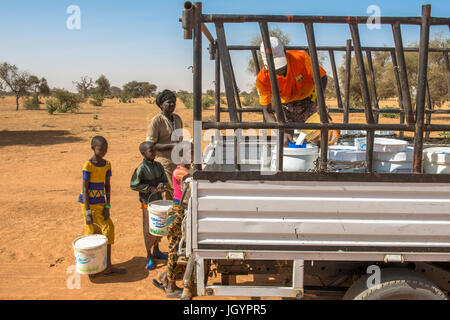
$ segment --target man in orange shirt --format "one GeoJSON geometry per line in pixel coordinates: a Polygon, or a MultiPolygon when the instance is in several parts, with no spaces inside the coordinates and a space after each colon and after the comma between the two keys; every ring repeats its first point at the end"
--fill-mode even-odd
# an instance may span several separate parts
{"type": "MultiPolygon", "coordinates": [[[[314,78],[310,56],[304,51],[286,51],[284,46],[279,39],[275,37],[271,37],[270,39],[278,83],[282,106],[286,122],[305,122],[312,115],[318,111],[318,106],[315,100],[315,91],[314,78]]],[[[256,86],[260,96],[260,104],[263,108],[263,113],[265,121],[270,122],[276,122],[272,107],[272,91],[264,45],[262,42],[261,47],[261,53],[265,68],[261,69],[257,77],[256,86]]],[[[324,69],[320,66],[320,72],[324,91],[327,84],[327,77],[324,69]]],[[[286,146],[288,142],[293,140],[293,130],[286,130],[284,140],[286,146]]]]}

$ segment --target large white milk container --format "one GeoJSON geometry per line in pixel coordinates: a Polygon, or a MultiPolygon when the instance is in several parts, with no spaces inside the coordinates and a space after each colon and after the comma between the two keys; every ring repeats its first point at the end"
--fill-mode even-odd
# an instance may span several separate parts
{"type": "Polygon", "coordinates": [[[172,201],[166,200],[160,200],[152,202],[148,205],[149,221],[149,229],[150,233],[156,236],[167,236],[167,214],[168,210],[172,207],[172,201]]]}
{"type": "Polygon", "coordinates": [[[76,263],[76,269],[78,273],[83,274],[94,274],[99,273],[105,270],[107,265],[107,245],[108,241],[107,237],[103,235],[94,234],[92,235],[86,235],[78,238],[73,241],[73,245],[76,263]]]}

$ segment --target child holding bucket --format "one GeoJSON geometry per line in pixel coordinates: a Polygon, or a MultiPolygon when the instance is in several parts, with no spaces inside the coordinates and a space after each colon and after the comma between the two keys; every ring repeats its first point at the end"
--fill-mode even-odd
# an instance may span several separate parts
{"type": "Polygon", "coordinates": [[[172,207],[169,211],[167,220],[168,230],[167,238],[169,243],[168,262],[167,272],[160,274],[159,278],[162,283],[160,283],[154,279],[152,284],[164,290],[167,298],[177,298],[181,297],[182,289],[176,286],[176,281],[183,272],[183,265],[178,264],[178,252],[180,241],[182,237],[182,224],[184,217],[184,211],[187,206],[190,196],[190,192],[189,185],[185,183],[186,179],[192,176],[191,167],[191,160],[193,157],[193,147],[190,142],[182,142],[189,145],[183,149],[184,152],[180,163],[173,172],[172,179],[174,191],[174,198],[172,207]]]}
{"type": "Polygon", "coordinates": [[[135,191],[139,191],[139,198],[141,205],[143,217],[143,230],[144,240],[147,252],[147,261],[146,268],[149,270],[153,270],[156,266],[151,258],[167,259],[167,254],[162,253],[159,249],[159,243],[161,239],[161,236],[156,236],[150,233],[149,228],[149,219],[148,204],[154,201],[162,200],[162,194],[168,185],[168,181],[163,167],[159,162],[155,161],[155,144],[151,142],[144,142],[140,144],[139,149],[144,158],[139,167],[135,169],[130,182],[130,188],[135,191]],[[153,255],[151,252],[153,248],[153,255]]]}
{"type": "Polygon", "coordinates": [[[90,160],[84,163],[82,170],[83,174],[83,182],[82,191],[78,200],[81,204],[82,210],[85,217],[85,235],[96,234],[102,234],[108,238],[107,251],[107,268],[101,273],[104,275],[126,273],[125,269],[113,267],[111,263],[111,246],[114,242],[114,225],[110,217],[110,194],[111,186],[110,182],[111,172],[111,163],[104,159],[108,149],[108,144],[105,138],[101,136],[95,136],[91,142],[91,147],[94,153],[90,160]]]}

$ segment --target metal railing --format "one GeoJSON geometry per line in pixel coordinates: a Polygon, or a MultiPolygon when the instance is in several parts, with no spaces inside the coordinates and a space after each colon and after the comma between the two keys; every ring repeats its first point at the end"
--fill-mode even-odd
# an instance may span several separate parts
{"type": "MultiPolygon", "coordinates": [[[[369,17],[321,16],[252,15],[202,14],[202,2],[185,2],[181,21],[183,26],[185,39],[193,39],[194,56],[193,75],[193,88],[194,122],[201,123],[201,128],[194,130],[194,146],[201,146],[202,140],[201,131],[208,129],[278,129],[278,172],[283,170],[284,133],[286,129],[321,129],[320,156],[320,170],[326,170],[328,153],[328,129],[347,130],[367,130],[366,171],[373,174],[374,134],[376,130],[414,131],[414,153],[413,174],[422,173],[423,135],[435,131],[450,131],[450,125],[431,125],[431,113],[450,113],[450,110],[432,111],[431,99],[427,80],[428,52],[442,52],[447,70],[447,80],[450,93],[450,70],[448,60],[448,48],[429,48],[429,37],[430,25],[450,25],[450,18],[431,17],[431,5],[422,5],[422,15],[418,17],[380,17],[379,23],[392,25],[395,48],[379,47],[362,47],[360,39],[358,25],[366,23],[369,17]],[[289,23],[303,23],[308,43],[308,47],[288,46],[287,49],[300,50],[307,50],[311,58],[321,124],[285,122],[272,53],[267,51],[268,68],[273,96],[272,101],[277,117],[278,123],[242,122],[242,112],[260,112],[261,108],[242,108],[230,55],[230,50],[251,50],[256,70],[260,69],[256,51],[258,47],[246,46],[227,46],[224,23],[258,23],[265,47],[270,49],[268,22],[289,23]],[[400,109],[380,109],[377,94],[371,53],[376,51],[387,51],[391,54],[398,93],[400,109]],[[202,122],[202,33],[210,42],[210,58],[215,61],[215,122],[202,122]],[[328,111],[344,113],[344,122],[331,124],[328,121],[324,90],[320,78],[318,51],[329,51],[337,96],[338,108],[328,111]],[[318,23],[349,24],[352,40],[347,40],[346,47],[316,47],[314,26],[318,23]],[[415,114],[413,110],[408,79],[406,71],[405,52],[419,52],[418,77],[415,114]],[[351,55],[354,51],[362,94],[363,111],[356,109],[350,109],[350,101],[351,55]],[[400,25],[420,25],[420,37],[419,48],[404,48],[402,39],[400,25]],[[346,51],[346,77],[343,103],[341,96],[334,54],[335,51],[346,51]],[[400,124],[378,124],[379,112],[400,113],[400,124]],[[220,108],[220,75],[221,67],[223,76],[228,109],[220,108]],[[365,112],[366,124],[348,123],[351,112],[365,112]],[[214,23],[216,30],[217,39],[213,38],[205,23],[214,23]],[[230,122],[220,122],[220,112],[229,112],[230,122]],[[370,87],[367,77],[363,53],[366,52],[370,79],[370,87]],[[372,104],[370,91],[372,91],[374,110],[372,104]],[[425,110],[426,99],[429,110],[425,110]],[[425,112],[428,116],[425,125],[425,112]]],[[[203,169],[197,160],[201,158],[201,148],[197,148],[194,155],[197,170],[203,169]]]]}

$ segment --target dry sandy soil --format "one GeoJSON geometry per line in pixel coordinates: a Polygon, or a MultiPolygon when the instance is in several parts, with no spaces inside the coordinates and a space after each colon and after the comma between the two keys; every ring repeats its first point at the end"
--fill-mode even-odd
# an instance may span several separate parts
{"type": "MultiPolygon", "coordinates": [[[[160,111],[157,106],[148,104],[142,99],[130,104],[120,104],[116,101],[106,100],[103,107],[93,107],[84,103],[78,113],[49,115],[45,110],[28,111],[24,110],[15,111],[14,98],[0,99],[0,161],[1,165],[0,198],[0,299],[165,299],[161,291],[151,284],[151,280],[161,271],[165,269],[165,265],[160,261],[156,270],[148,272],[145,268],[145,251],[141,228],[142,221],[137,193],[129,189],[129,181],[134,168],[142,161],[137,147],[145,138],[147,122],[160,111]],[[113,263],[129,270],[126,275],[111,277],[98,277],[94,284],[87,276],[81,276],[81,289],[67,289],[66,281],[70,275],[66,272],[74,263],[72,241],[83,233],[83,219],[77,198],[81,188],[81,168],[83,163],[91,157],[90,140],[94,135],[104,135],[109,142],[109,150],[106,158],[112,162],[113,173],[112,184],[112,206],[111,215],[116,227],[116,243],[113,247],[113,263]]],[[[192,132],[192,111],[186,109],[179,101],[176,112],[181,116],[187,128],[192,132]]],[[[260,121],[261,115],[245,115],[244,120],[260,121]]],[[[204,111],[205,118],[212,117],[213,110],[204,111]]],[[[161,247],[165,252],[167,248],[167,240],[163,239],[161,247]]],[[[352,117],[351,122],[362,121],[362,116],[352,117]]],[[[444,116],[437,123],[450,122],[444,116]]],[[[397,122],[399,119],[383,119],[390,122],[397,122]]],[[[342,117],[336,116],[334,120],[339,121],[342,117]]]]}

